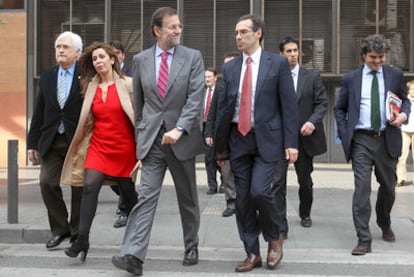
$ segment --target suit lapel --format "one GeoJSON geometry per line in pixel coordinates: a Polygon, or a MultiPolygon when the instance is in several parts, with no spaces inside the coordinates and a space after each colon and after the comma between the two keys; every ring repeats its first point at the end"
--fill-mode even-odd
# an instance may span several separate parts
{"type": "MultiPolygon", "coordinates": [[[[390,72],[388,67],[384,65],[383,67],[383,71],[384,87],[384,94],[386,95],[387,93],[390,89],[390,80],[389,76],[391,76],[390,72]]],[[[386,98],[385,96],[384,99],[386,98]]]]}
{"type": "Polygon", "coordinates": [[[54,106],[59,109],[60,109],[60,106],[57,99],[57,78],[59,66],[56,66],[52,72],[51,76],[50,74],[49,88],[50,94],[48,95],[49,99],[53,106],[54,106]]]}
{"type": "Polygon", "coordinates": [[[76,63],[73,77],[72,82],[71,88],[67,99],[65,105],[66,107],[66,103],[70,101],[71,97],[72,99],[76,93],[80,93],[79,90],[79,84],[80,74],[78,70],[78,63],[76,63]]]}
{"type": "Polygon", "coordinates": [[[362,66],[356,73],[355,80],[353,87],[354,93],[354,98],[355,104],[357,108],[358,114],[360,109],[360,104],[362,89],[361,91],[362,85],[362,68],[363,70],[362,66]]]}
{"type": "Polygon", "coordinates": [[[263,50],[261,55],[259,69],[257,80],[255,94],[255,104],[261,91],[261,89],[263,85],[267,75],[270,69],[270,58],[268,54],[264,51],[263,50]]]}
{"type": "Polygon", "coordinates": [[[303,90],[305,81],[306,79],[306,71],[304,70],[300,67],[299,69],[297,81],[297,85],[296,92],[298,102],[299,100],[302,95],[303,90]]]}
{"type": "Polygon", "coordinates": [[[177,45],[175,48],[174,55],[172,60],[171,67],[169,71],[168,82],[166,89],[165,97],[167,97],[167,96],[172,85],[180,72],[185,60],[185,58],[182,53],[180,45],[177,45]]]}
{"type": "Polygon", "coordinates": [[[234,84],[232,84],[235,89],[229,91],[230,97],[232,99],[236,99],[235,101],[237,100],[239,88],[240,83],[241,71],[243,60],[242,56],[234,59],[234,65],[232,68],[231,75],[234,75],[234,78],[227,76],[227,78],[234,80],[234,84]]]}

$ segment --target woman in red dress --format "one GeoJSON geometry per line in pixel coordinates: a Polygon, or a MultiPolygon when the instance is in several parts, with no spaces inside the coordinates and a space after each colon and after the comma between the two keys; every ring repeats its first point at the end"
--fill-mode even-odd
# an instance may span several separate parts
{"type": "Polygon", "coordinates": [[[125,201],[129,213],[137,201],[137,195],[134,184],[130,176],[137,162],[134,131],[134,119],[132,89],[132,79],[123,75],[120,70],[119,63],[115,53],[109,45],[96,42],[86,48],[79,61],[85,98],[83,104],[77,129],[67,154],[62,172],[61,182],[75,186],[80,185],[84,186],[81,204],[80,219],[78,237],[69,248],[65,248],[65,254],[71,257],[76,257],[81,253],[80,260],[85,261],[89,246],[89,235],[92,222],[96,212],[99,192],[103,184],[119,185],[121,195],[125,201]]]}

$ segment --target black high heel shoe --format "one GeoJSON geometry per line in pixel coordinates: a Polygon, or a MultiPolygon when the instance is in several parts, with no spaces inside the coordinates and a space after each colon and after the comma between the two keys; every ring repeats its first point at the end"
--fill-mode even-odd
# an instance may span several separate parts
{"type": "Polygon", "coordinates": [[[85,262],[89,248],[89,245],[88,236],[78,235],[77,239],[73,242],[71,246],[67,248],[65,248],[64,253],[68,256],[73,258],[79,256],[80,261],[85,262]]]}

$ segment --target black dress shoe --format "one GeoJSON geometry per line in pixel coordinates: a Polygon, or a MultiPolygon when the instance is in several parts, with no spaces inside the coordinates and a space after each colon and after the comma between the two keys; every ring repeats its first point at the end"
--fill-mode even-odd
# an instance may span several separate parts
{"type": "Polygon", "coordinates": [[[192,248],[186,251],[184,256],[183,263],[181,263],[185,266],[189,266],[194,265],[198,263],[198,249],[196,248],[192,248]]]}
{"type": "Polygon", "coordinates": [[[395,242],[395,235],[392,229],[391,228],[391,227],[387,228],[382,229],[382,237],[384,241],[389,242],[395,242]]]}
{"type": "Polygon", "coordinates": [[[209,188],[207,192],[207,196],[208,195],[216,194],[217,192],[217,190],[209,188]]]}
{"type": "Polygon", "coordinates": [[[135,256],[128,254],[127,254],[123,256],[113,256],[112,258],[112,262],[114,266],[120,269],[128,272],[135,275],[141,276],[143,272],[142,261],[135,257],[135,256]]]}
{"type": "Polygon", "coordinates": [[[223,217],[227,217],[231,216],[235,213],[235,209],[233,208],[227,208],[223,211],[222,215],[223,217]]]}
{"type": "Polygon", "coordinates": [[[352,250],[351,254],[354,255],[364,255],[371,252],[371,245],[369,244],[362,244],[358,243],[358,245],[352,250]]]}
{"type": "Polygon", "coordinates": [[[300,222],[301,226],[306,227],[304,228],[308,228],[312,226],[312,221],[310,217],[306,217],[300,220],[302,221],[300,222]]]}
{"type": "Polygon", "coordinates": [[[225,186],[221,185],[220,184],[218,192],[220,193],[224,193],[224,187],[225,186]]]}
{"type": "Polygon", "coordinates": [[[120,215],[116,221],[115,222],[113,226],[114,228],[118,228],[126,226],[128,217],[126,216],[120,215]]]}
{"type": "Polygon", "coordinates": [[[65,239],[70,237],[71,236],[70,233],[65,233],[67,234],[60,235],[56,235],[50,239],[50,240],[46,242],[46,248],[49,249],[59,246],[65,239]]]}

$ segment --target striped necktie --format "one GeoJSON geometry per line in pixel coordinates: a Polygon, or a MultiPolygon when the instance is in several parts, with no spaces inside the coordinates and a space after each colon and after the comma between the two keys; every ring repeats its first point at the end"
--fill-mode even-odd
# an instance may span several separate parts
{"type": "Polygon", "coordinates": [[[162,55],[162,59],[160,65],[158,77],[158,81],[157,85],[158,91],[162,99],[164,100],[165,98],[166,89],[168,81],[169,70],[167,61],[169,53],[167,52],[163,52],[162,55]]]}
{"type": "MultiPolygon", "coordinates": [[[[61,73],[61,77],[59,81],[57,93],[57,99],[60,107],[62,110],[64,106],[66,101],[66,76],[67,70],[62,70],[61,73]]],[[[65,130],[64,126],[63,121],[61,121],[58,127],[58,132],[61,134],[63,134],[65,130]]]]}

